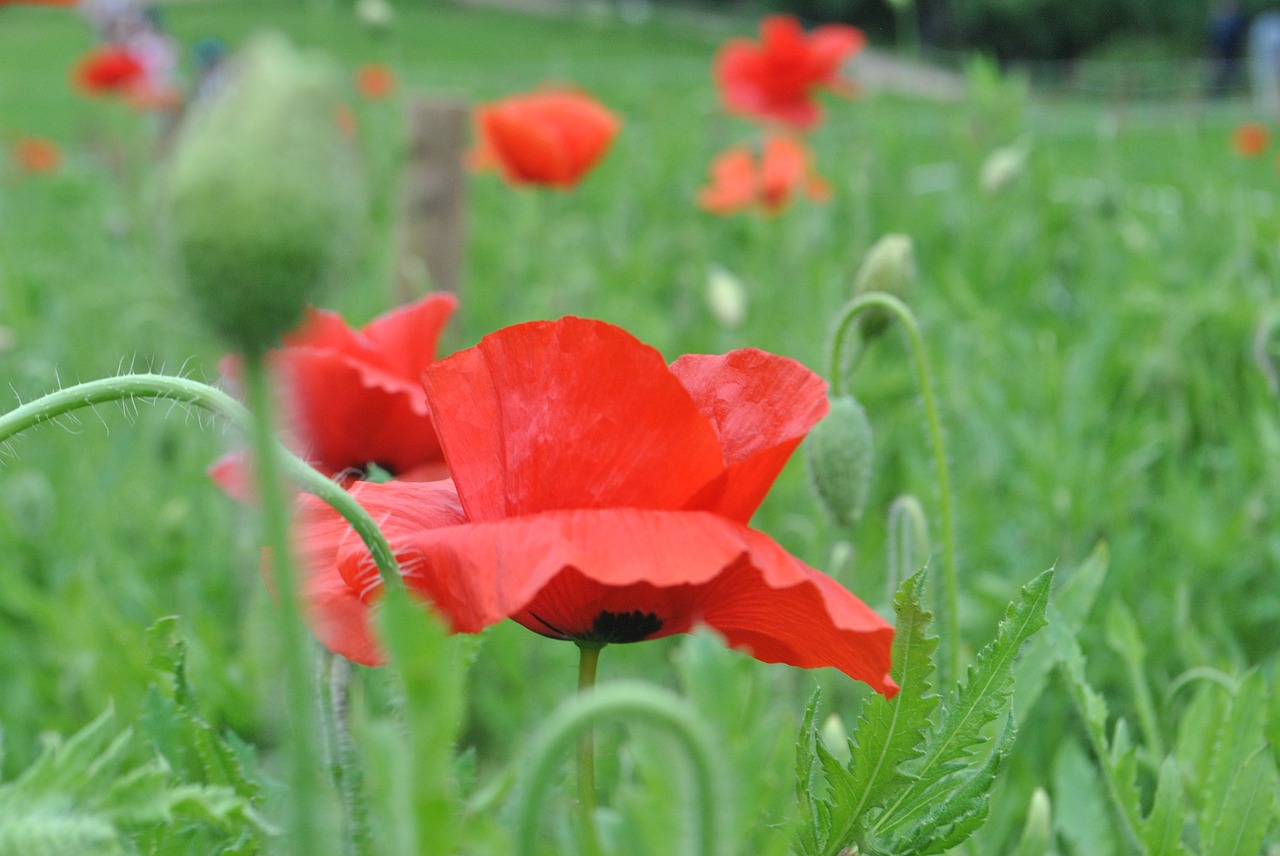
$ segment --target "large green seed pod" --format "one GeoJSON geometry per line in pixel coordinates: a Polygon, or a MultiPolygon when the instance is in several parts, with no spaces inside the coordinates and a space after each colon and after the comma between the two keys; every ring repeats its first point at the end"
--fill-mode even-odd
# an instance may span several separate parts
{"type": "Polygon", "coordinates": [[[868,496],[872,477],[873,437],[871,425],[863,408],[853,397],[845,395],[832,399],[829,413],[809,433],[804,445],[812,488],[835,524],[848,527],[856,524],[860,518],[868,496]]]}
{"type": "Polygon", "coordinates": [[[362,186],[353,148],[338,128],[336,73],[325,61],[297,52],[279,36],[257,36],[233,62],[231,80],[212,101],[197,106],[182,130],[172,156],[164,197],[171,242],[189,288],[210,326],[244,353],[260,352],[274,345],[280,334],[298,324],[303,309],[352,257],[364,210],[362,186]]]}
{"type": "MultiPolygon", "coordinates": [[[[916,269],[913,241],[908,235],[892,233],[883,236],[870,248],[855,277],[853,291],[855,297],[872,291],[886,293],[905,301],[909,291],[916,278],[916,269]]],[[[882,335],[893,318],[888,311],[873,306],[862,313],[859,319],[860,329],[863,336],[868,341],[882,335]]]]}

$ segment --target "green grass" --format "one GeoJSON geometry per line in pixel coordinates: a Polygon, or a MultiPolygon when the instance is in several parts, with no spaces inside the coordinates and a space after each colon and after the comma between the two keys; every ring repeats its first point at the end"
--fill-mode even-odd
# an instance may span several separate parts
{"type": "MultiPolygon", "coordinates": [[[[719,113],[708,71],[716,40],[658,17],[641,28],[406,4],[390,36],[373,40],[344,15],[293,4],[226,2],[166,6],[168,27],[186,45],[207,34],[235,41],[266,23],[329,50],[347,69],[372,59],[393,63],[402,84],[397,101],[356,105],[373,201],[363,266],[327,303],[361,322],[389,306],[391,230],[403,151],[403,93],[422,90],[478,101],[559,79],[593,91],[626,120],[606,162],[572,195],[514,191],[491,175],[472,179],[466,281],[443,347],[452,351],[507,323],[574,313],[621,324],[668,355],[754,346],[792,356],[825,373],[824,338],[866,249],[886,231],[913,237],[921,276],[909,300],[922,321],[939,392],[956,488],[964,638],[985,640],[1017,588],[1048,565],[1070,571],[1104,540],[1112,556],[1101,599],[1129,606],[1147,643],[1146,676],[1158,699],[1190,667],[1275,666],[1280,605],[1280,416],[1252,353],[1255,328],[1280,302],[1280,182],[1273,154],[1245,161],[1230,154],[1230,128],[1249,115],[1240,105],[1130,105],[1123,110],[1066,102],[936,104],[885,96],[828,105],[831,121],[812,138],[835,198],[821,206],[801,202],[778,218],[715,219],[691,203],[713,154],[752,131],[719,113]],[[746,322],[736,330],[719,327],[704,304],[704,283],[713,265],[739,276],[751,298],[746,322]],[[1001,196],[984,195],[977,178],[988,152],[1021,136],[1033,145],[1026,174],[1001,196]]],[[[153,680],[143,633],[157,618],[176,613],[205,716],[271,753],[283,735],[275,699],[280,663],[247,515],[214,490],[202,471],[234,438],[164,404],[81,414],[80,422],[18,438],[0,463],[0,701],[7,777],[34,758],[42,730],[73,731],[113,701],[125,722],[134,719],[153,680]]],[[[27,133],[58,139],[67,157],[58,175],[27,178],[0,164],[0,322],[12,342],[0,348],[2,409],[56,386],[144,365],[214,379],[220,354],[162,263],[147,128],[113,104],[83,102],[65,85],[67,66],[92,42],[82,22],[67,12],[7,7],[0,11],[0,144],[27,133]]],[[[739,826],[779,824],[789,816],[791,740],[816,676],[848,724],[862,691],[842,676],[763,666],[694,638],[608,650],[601,679],[635,676],[686,689],[712,718],[738,771],[739,826]],[[750,695],[740,706],[701,692],[697,676],[717,675],[750,695]]],[[[795,460],[754,522],[808,562],[823,568],[838,540],[854,544],[857,558],[840,579],[872,604],[887,606],[883,519],[895,495],[918,494],[937,526],[932,464],[906,344],[896,331],[868,350],[852,380],[877,432],[877,476],[864,522],[850,533],[826,524],[795,460]]],[[[487,631],[469,680],[469,714],[462,746],[475,748],[482,784],[518,752],[533,725],[572,688],[575,651],[512,625],[487,631]]],[[[1078,727],[1061,691],[1051,690],[1023,730],[983,852],[1000,852],[1037,784],[1047,786],[1063,735],[1078,727]]],[[[663,763],[610,735],[601,759],[604,789],[661,819],[674,810],[645,786],[663,778],[663,763]]],[[[1135,694],[1104,634],[1104,602],[1081,631],[1092,680],[1131,722],[1135,694]]],[[[1159,705],[1160,725],[1172,735],[1180,704],[1159,705]]],[[[386,695],[377,673],[362,676],[369,699],[386,695]]]]}

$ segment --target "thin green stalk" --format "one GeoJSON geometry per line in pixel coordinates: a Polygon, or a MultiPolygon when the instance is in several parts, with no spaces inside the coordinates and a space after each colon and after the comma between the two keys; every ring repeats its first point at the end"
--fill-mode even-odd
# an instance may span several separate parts
{"type": "Polygon", "coordinates": [[[271,574],[279,602],[279,624],[286,662],[285,693],[290,728],[289,753],[289,833],[294,853],[326,853],[333,839],[325,833],[322,785],[320,777],[320,729],[310,683],[311,665],[310,642],[303,615],[290,535],[291,514],[277,455],[273,400],[267,369],[261,356],[247,356],[244,362],[244,382],[252,418],[252,450],[261,510],[262,539],[270,551],[271,574]]]}
{"type": "MultiPolygon", "coordinates": [[[[593,729],[588,724],[579,734],[577,760],[577,771],[581,832],[584,851],[591,856],[599,856],[604,852],[595,821],[597,802],[595,775],[593,729]]],[[[578,642],[579,653],[578,694],[585,694],[594,689],[600,652],[605,645],[597,643],[578,642]]]]}
{"type": "Polygon", "coordinates": [[[943,547],[943,574],[947,605],[948,679],[958,681],[961,675],[959,616],[959,602],[954,517],[949,470],[935,393],[933,388],[924,341],[917,320],[905,303],[890,294],[879,292],[868,292],[854,298],[843,309],[832,339],[830,373],[832,392],[839,395],[843,387],[841,356],[844,340],[854,321],[863,311],[875,307],[889,310],[902,322],[911,343],[918,385],[921,393],[937,472],[943,547]]]}
{"type": "MultiPolygon", "coordinates": [[[[55,422],[59,417],[79,409],[117,401],[134,402],[138,400],[163,399],[208,410],[228,420],[247,433],[252,430],[252,416],[240,402],[215,387],[185,378],[149,373],[123,375],[73,385],[47,394],[0,416],[0,450],[21,431],[46,423],[55,422]]],[[[341,514],[361,537],[376,561],[385,586],[396,589],[403,584],[394,554],[376,522],[348,492],[277,443],[276,453],[286,476],[304,490],[322,499],[341,514]]]]}
{"type": "Polygon", "coordinates": [[[660,727],[677,739],[684,749],[690,764],[696,799],[692,801],[692,814],[698,824],[695,852],[703,856],[722,856],[730,850],[725,823],[727,814],[723,784],[726,780],[713,741],[687,703],[667,690],[642,683],[619,681],[577,696],[561,704],[546,721],[530,749],[526,780],[517,796],[516,813],[516,855],[532,856],[538,852],[537,841],[542,804],[556,787],[558,760],[584,730],[603,719],[641,720],[660,727]]]}

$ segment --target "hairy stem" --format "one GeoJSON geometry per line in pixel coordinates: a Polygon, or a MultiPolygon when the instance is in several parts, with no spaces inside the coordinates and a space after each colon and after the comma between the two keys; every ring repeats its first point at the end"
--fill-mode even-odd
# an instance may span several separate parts
{"type": "Polygon", "coordinates": [[[944,559],[943,572],[947,606],[946,618],[949,679],[956,682],[961,677],[959,602],[953,504],[949,470],[935,393],[933,388],[925,345],[918,322],[909,307],[896,297],[883,292],[868,292],[854,298],[841,311],[830,349],[830,379],[833,393],[839,395],[842,389],[841,355],[845,338],[860,313],[874,307],[890,311],[902,322],[911,343],[918,384],[923,402],[937,473],[944,559]]]}
{"type": "Polygon", "coordinates": [[[273,413],[273,398],[267,369],[261,356],[250,356],[244,362],[244,378],[251,414],[253,460],[260,504],[263,541],[270,552],[271,573],[279,603],[279,626],[286,661],[285,688],[290,728],[289,831],[295,853],[327,853],[331,840],[324,834],[324,812],[321,801],[319,724],[310,686],[311,664],[310,640],[305,625],[290,534],[290,508],[278,462],[273,413]]]}
{"type": "Polygon", "coordinates": [[[697,800],[692,810],[698,826],[695,852],[704,856],[722,856],[729,850],[725,830],[725,796],[722,790],[723,776],[713,742],[687,703],[668,691],[646,684],[622,681],[612,683],[568,700],[556,709],[536,737],[530,752],[526,783],[517,797],[516,814],[517,822],[516,853],[525,856],[537,853],[537,836],[542,805],[556,785],[557,760],[584,730],[591,728],[596,721],[607,719],[640,720],[662,728],[681,744],[690,763],[697,800]]]}
{"type": "MultiPolygon", "coordinates": [[[[0,416],[0,446],[26,429],[56,420],[61,416],[79,409],[105,403],[143,399],[162,399],[202,408],[226,419],[246,433],[252,432],[252,418],[248,410],[238,401],[215,387],[185,378],[148,373],[130,374],[82,383],[49,393],[0,416]]],[[[277,443],[276,454],[285,475],[301,488],[328,503],[350,523],[369,549],[379,568],[384,586],[397,587],[402,585],[398,565],[390,547],[375,521],[348,492],[277,443]]]]}

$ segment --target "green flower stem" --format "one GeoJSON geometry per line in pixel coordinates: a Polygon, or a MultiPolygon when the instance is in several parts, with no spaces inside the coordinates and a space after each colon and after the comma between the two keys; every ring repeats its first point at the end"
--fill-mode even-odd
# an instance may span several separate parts
{"type": "MultiPolygon", "coordinates": [[[[595,775],[593,730],[589,722],[582,730],[578,740],[577,771],[582,840],[584,849],[588,856],[600,856],[603,852],[595,821],[597,802],[595,775]]],[[[605,645],[597,643],[578,642],[579,653],[578,694],[585,694],[594,689],[600,652],[605,645]]]]}
{"type": "MultiPolygon", "coordinates": [[[[189,379],[158,374],[129,374],[74,385],[47,394],[0,416],[0,447],[26,429],[56,420],[61,416],[79,409],[105,403],[143,399],[163,399],[208,410],[228,420],[247,433],[252,430],[252,418],[248,410],[234,398],[212,386],[189,379]]],[[[396,589],[402,585],[398,564],[390,547],[375,521],[348,492],[276,443],[276,454],[286,476],[301,488],[328,503],[346,519],[368,547],[378,566],[385,586],[396,589]]]]}
{"type": "Polygon", "coordinates": [[[949,679],[956,682],[961,676],[959,617],[959,602],[953,505],[948,464],[938,411],[936,395],[933,389],[925,345],[917,320],[908,306],[896,297],[882,292],[868,292],[854,298],[842,310],[832,339],[830,373],[832,392],[839,395],[843,387],[841,356],[844,340],[857,317],[866,310],[875,307],[890,311],[900,320],[907,331],[911,343],[919,388],[922,397],[937,473],[944,559],[943,573],[947,604],[948,654],[949,679]]]}
{"type": "Polygon", "coordinates": [[[722,856],[729,850],[725,829],[725,796],[722,790],[723,777],[713,742],[687,703],[668,691],[644,683],[619,681],[577,696],[561,704],[550,716],[534,740],[525,784],[516,798],[516,853],[520,856],[531,856],[538,852],[537,836],[542,804],[556,785],[557,760],[583,731],[592,727],[596,721],[610,718],[645,721],[665,729],[682,745],[690,762],[697,799],[693,812],[698,824],[696,853],[702,856],[722,856]]]}
{"type": "Polygon", "coordinates": [[[245,357],[243,376],[252,419],[253,462],[259,494],[263,540],[270,551],[271,574],[279,603],[279,624],[286,662],[285,689],[290,728],[289,825],[292,853],[325,853],[333,840],[325,834],[319,757],[320,734],[316,706],[312,703],[310,643],[304,620],[290,534],[290,509],[278,461],[272,390],[265,361],[258,355],[245,357]]]}

